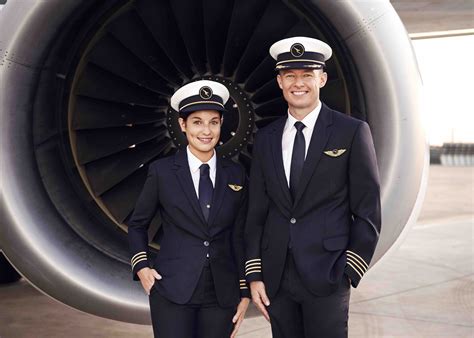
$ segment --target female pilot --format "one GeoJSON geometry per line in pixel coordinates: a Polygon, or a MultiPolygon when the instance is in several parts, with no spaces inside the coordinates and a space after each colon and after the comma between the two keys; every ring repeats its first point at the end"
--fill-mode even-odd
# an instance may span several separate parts
{"type": "Polygon", "coordinates": [[[147,178],[128,224],[128,235],[134,281],[139,279],[149,299],[154,335],[161,338],[187,338],[192,337],[213,338],[234,337],[243,319],[250,300],[248,287],[244,275],[244,259],[243,234],[247,203],[246,175],[242,166],[230,160],[217,157],[214,147],[219,140],[225,104],[230,96],[225,86],[217,82],[202,80],[187,84],[175,92],[171,99],[171,105],[179,114],[179,123],[186,136],[189,145],[172,156],[154,161],[149,165],[147,178]],[[161,213],[163,235],[155,262],[148,261],[148,242],[147,229],[156,211],[161,213]]]}

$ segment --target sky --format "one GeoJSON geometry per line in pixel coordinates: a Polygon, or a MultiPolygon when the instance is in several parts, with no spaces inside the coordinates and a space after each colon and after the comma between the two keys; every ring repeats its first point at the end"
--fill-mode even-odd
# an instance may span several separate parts
{"type": "Polygon", "coordinates": [[[465,36],[412,40],[414,47],[423,81],[423,107],[423,119],[428,138],[431,145],[441,145],[446,142],[474,143],[474,34],[465,36]]]}

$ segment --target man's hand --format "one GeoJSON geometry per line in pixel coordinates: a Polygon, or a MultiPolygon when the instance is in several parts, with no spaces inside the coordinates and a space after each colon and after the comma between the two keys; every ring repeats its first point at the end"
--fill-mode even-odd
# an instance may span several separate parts
{"type": "Polygon", "coordinates": [[[270,302],[266,294],[265,287],[264,283],[261,281],[255,281],[250,283],[250,286],[252,298],[253,303],[257,306],[258,309],[263,315],[268,322],[270,322],[270,318],[268,313],[266,307],[270,305],[270,302]]]}
{"type": "Polygon", "coordinates": [[[155,282],[155,279],[159,280],[163,279],[162,278],[155,269],[151,269],[151,268],[146,267],[141,269],[137,272],[137,274],[145,291],[147,295],[150,295],[150,291],[155,282]]]}
{"type": "Polygon", "coordinates": [[[247,298],[241,298],[241,300],[237,308],[236,314],[234,316],[232,320],[234,324],[234,328],[232,332],[231,337],[232,338],[236,337],[238,331],[243,320],[244,320],[245,314],[249,305],[251,299],[247,298]]]}

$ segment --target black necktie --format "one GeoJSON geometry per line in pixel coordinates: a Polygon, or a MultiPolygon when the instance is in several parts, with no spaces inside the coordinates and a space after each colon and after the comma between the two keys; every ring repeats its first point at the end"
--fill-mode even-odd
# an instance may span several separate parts
{"type": "Polygon", "coordinates": [[[199,200],[202,211],[206,221],[208,221],[211,206],[213,191],[213,187],[212,182],[210,178],[209,171],[210,173],[210,168],[208,164],[202,164],[200,167],[199,193],[199,200]]]}
{"type": "Polygon", "coordinates": [[[302,122],[298,121],[293,124],[297,130],[294,141],[290,172],[290,191],[293,199],[295,199],[299,181],[302,173],[305,157],[305,140],[303,132],[305,126],[302,122]]]}

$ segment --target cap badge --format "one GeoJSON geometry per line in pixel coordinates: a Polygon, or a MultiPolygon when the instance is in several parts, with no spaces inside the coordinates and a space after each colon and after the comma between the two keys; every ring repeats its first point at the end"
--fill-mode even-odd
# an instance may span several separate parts
{"type": "Polygon", "coordinates": [[[305,50],[303,45],[300,43],[296,43],[291,46],[290,51],[291,55],[298,58],[299,57],[300,57],[304,54],[305,50]]]}
{"type": "Polygon", "coordinates": [[[211,88],[207,86],[200,87],[199,94],[201,98],[207,100],[211,98],[213,94],[212,90],[211,88]]]}

